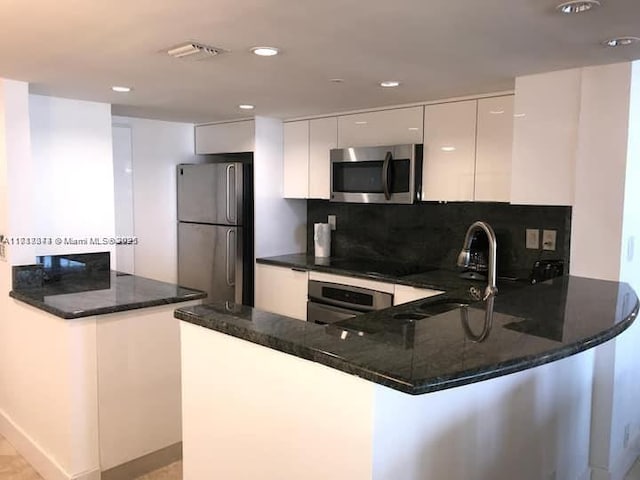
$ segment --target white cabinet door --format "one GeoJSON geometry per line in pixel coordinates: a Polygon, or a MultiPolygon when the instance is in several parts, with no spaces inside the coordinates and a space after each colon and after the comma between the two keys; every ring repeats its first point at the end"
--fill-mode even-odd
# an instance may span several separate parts
{"type": "Polygon", "coordinates": [[[422,143],[423,139],[423,106],[414,107],[340,116],[338,118],[338,144],[339,148],[358,146],[373,146],[422,143]]]}
{"type": "Polygon", "coordinates": [[[429,201],[472,201],[474,196],[475,152],[476,118],[477,100],[456,102],[425,106],[424,121],[423,191],[422,199],[429,201]]]}
{"type": "Polygon", "coordinates": [[[475,176],[475,191],[474,200],[481,201],[510,202],[511,174],[513,127],[513,109],[514,99],[513,95],[478,100],[476,159],[475,176]]]}
{"type": "Polygon", "coordinates": [[[330,150],[337,147],[337,117],[322,118],[310,120],[309,125],[309,198],[320,199],[330,199],[330,150]]]}
{"type": "Polygon", "coordinates": [[[575,166],[577,146],[581,95],[581,69],[573,69],[556,72],[526,76],[516,78],[515,91],[511,201],[514,204],[554,205],[573,205],[575,166]]]}
{"type": "Polygon", "coordinates": [[[212,125],[200,125],[195,127],[195,148],[196,154],[231,153],[246,152],[250,152],[254,151],[255,128],[255,122],[252,120],[212,125]]]}
{"type": "Polygon", "coordinates": [[[394,298],[393,305],[398,305],[411,302],[413,301],[430,297],[444,293],[443,291],[413,287],[404,285],[395,285],[394,298]]]}
{"type": "Polygon", "coordinates": [[[290,268],[261,264],[256,264],[255,273],[255,307],[258,309],[306,321],[306,308],[308,289],[308,272],[295,270],[290,268]]]}
{"type": "Polygon", "coordinates": [[[283,189],[285,198],[308,198],[309,194],[309,120],[284,123],[284,163],[283,167],[284,179],[283,189]]]}

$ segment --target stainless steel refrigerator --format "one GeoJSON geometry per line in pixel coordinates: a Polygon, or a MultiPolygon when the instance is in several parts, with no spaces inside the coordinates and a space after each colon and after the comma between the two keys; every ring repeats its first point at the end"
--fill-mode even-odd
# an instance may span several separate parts
{"type": "Polygon", "coordinates": [[[207,301],[228,301],[253,305],[253,230],[252,163],[226,162],[225,163],[185,164],[179,165],[177,171],[178,233],[178,284],[205,291],[208,295],[207,301]]]}

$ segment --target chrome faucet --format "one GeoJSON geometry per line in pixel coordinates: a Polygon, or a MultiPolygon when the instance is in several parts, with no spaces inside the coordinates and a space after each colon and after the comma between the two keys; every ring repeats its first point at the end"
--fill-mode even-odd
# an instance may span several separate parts
{"type": "Polygon", "coordinates": [[[483,230],[486,234],[489,241],[489,254],[488,277],[488,284],[485,290],[483,298],[484,301],[496,295],[498,291],[496,285],[496,260],[497,242],[495,233],[490,225],[482,221],[475,221],[468,229],[464,241],[463,247],[458,256],[457,265],[460,267],[468,267],[470,263],[471,255],[470,249],[474,232],[479,229],[483,230]]]}

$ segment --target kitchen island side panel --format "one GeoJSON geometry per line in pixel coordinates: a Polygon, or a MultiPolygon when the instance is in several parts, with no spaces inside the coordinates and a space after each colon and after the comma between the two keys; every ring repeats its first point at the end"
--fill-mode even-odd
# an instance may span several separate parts
{"type": "Polygon", "coordinates": [[[184,479],[225,478],[275,480],[295,479],[316,480],[336,479],[369,480],[373,477],[371,453],[374,384],[333,369],[185,322],[180,322],[182,353],[182,398],[184,479]]]}
{"type": "Polygon", "coordinates": [[[373,480],[459,480],[480,479],[503,480],[537,480],[551,478],[570,480],[587,480],[590,472],[588,460],[594,349],[552,363],[498,378],[419,396],[410,396],[376,384],[374,416],[373,480]]]}

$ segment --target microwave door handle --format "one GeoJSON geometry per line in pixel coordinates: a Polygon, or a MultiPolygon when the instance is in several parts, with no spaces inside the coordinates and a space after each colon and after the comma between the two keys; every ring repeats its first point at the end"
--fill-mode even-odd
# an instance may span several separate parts
{"type": "Polygon", "coordinates": [[[385,159],[383,164],[382,175],[382,179],[384,194],[386,200],[390,200],[391,194],[390,196],[389,179],[389,173],[390,163],[392,160],[392,154],[390,151],[386,153],[385,159]]]}

